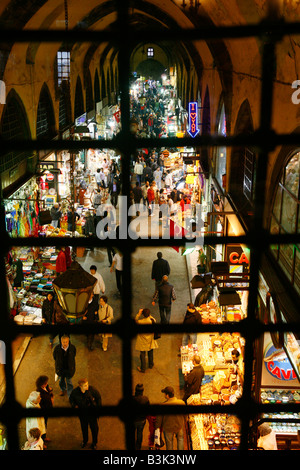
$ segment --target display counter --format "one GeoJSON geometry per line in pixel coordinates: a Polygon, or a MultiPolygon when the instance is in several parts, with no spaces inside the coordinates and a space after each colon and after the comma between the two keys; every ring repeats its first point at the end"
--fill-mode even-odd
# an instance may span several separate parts
{"type": "Polygon", "coordinates": [[[240,422],[239,422],[238,418],[233,415],[225,414],[190,414],[188,421],[188,428],[190,440],[190,446],[192,450],[238,450],[240,444],[241,432],[240,422]]]}
{"type": "MultiPolygon", "coordinates": [[[[242,395],[242,385],[236,370],[236,366],[232,361],[231,352],[234,348],[241,352],[243,344],[242,339],[238,333],[216,333],[206,334],[202,333],[197,335],[197,344],[189,345],[181,347],[181,361],[182,373],[185,374],[191,371],[193,367],[192,358],[197,353],[201,358],[201,363],[204,369],[205,375],[202,381],[201,390],[199,394],[194,394],[187,399],[187,405],[202,405],[220,404],[228,405],[236,403],[242,395]]],[[[240,437],[240,428],[238,420],[233,416],[225,414],[198,414],[189,414],[188,419],[188,426],[190,441],[190,445],[193,450],[233,449],[238,448],[240,437]]]]}
{"type": "Polygon", "coordinates": [[[55,277],[55,267],[57,255],[54,247],[50,247],[40,248],[38,256],[29,248],[23,247],[19,253],[19,258],[22,262],[24,279],[21,284],[21,287],[14,287],[13,289],[17,303],[17,313],[14,317],[14,321],[18,324],[42,324],[42,306],[47,294],[53,290],[52,284],[55,277]],[[45,269],[45,265],[50,267],[45,269]]]}

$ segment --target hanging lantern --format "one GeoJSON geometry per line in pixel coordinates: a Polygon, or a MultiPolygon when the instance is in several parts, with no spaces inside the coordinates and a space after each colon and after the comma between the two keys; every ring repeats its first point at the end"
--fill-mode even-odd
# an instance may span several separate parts
{"type": "Polygon", "coordinates": [[[76,261],[73,261],[67,271],[57,277],[53,282],[53,287],[57,295],[60,304],[64,312],[70,323],[78,323],[85,313],[88,303],[93,291],[94,286],[97,282],[96,278],[82,268],[80,264],[76,261]]]}

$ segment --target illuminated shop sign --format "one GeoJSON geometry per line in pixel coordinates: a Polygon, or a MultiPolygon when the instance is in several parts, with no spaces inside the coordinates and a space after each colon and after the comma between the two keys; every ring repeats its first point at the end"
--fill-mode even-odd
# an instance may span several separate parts
{"type": "Polygon", "coordinates": [[[198,125],[198,103],[196,102],[190,102],[189,105],[189,124],[188,131],[191,136],[191,137],[195,137],[199,132],[198,125]]]}
{"type": "Polygon", "coordinates": [[[264,355],[264,364],[268,373],[272,375],[275,378],[279,380],[286,381],[293,380],[297,378],[293,368],[285,352],[282,348],[277,350],[272,343],[266,349],[264,355]]]}
{"type": "Polygon", "coordinates": [[[226,248],[226,256],[225,261],[226,261],[231,265],[249,265],[249,260],[245,253],[240,245],[227,245],[226,248]]]}

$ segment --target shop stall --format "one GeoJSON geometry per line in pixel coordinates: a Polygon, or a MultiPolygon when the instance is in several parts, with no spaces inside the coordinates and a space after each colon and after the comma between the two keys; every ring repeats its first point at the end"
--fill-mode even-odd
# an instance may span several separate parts
{"type": "Polygon", "coordinates": [[[38,232],[39,226],[38,216],[40,208],[39,205],[39,188],[35,177],[32,177],[16,191],[4,200],[6,230],[9,235],[13,237],[36,236],[38,232]]]}
{"type": "Polygon", "coordinates": [[[43,302],[48,293],[53,291],[52,283],[56,276],[55,269],[57,254],[54,247],[47,247],[34,250],[32,248],[22,247],[17,253],[18,259],[22,262],[23,280],[20,286],[13,288],[16,300],[16,314],[13,320],[18,324],[42,324],[42,308],[43,302]]]}
{"type": "MultiPolygon", "coordinates": [[[[187,400],[187,405],[201,405],[222,404],[226,405],[235,404],[242,395],[242,378],[237,372],[236,366],[233,362],[231,352],[236,349],[242,354],[244,342],[238,333],[216,333],[214,334],[198,334],[197,344],[184,346],[181,347],[181,361],[182,373],[185,374],[191,371],[193,367],[192,361],[194,354],[199,354],[205,374],[202,383],[200,393],[190,396],[187,400]]],[[[238,449],[240,441],[240,424],[236,417],[228,414],[208,414],[190,413],[188,416],[188,431],[190,446],[191,450],[238,449]]]]}
{"type": "MultiPolygon", "coordinates": [[[[300,384],[297,370],[283,348],[275,348],[270,333],[265,333],[263,340],[263,348],[261,362],[261,378],[258,399],[262,404],[273,404],[280,405],[300,403],[300,384]]],[[[298,432],[300,433],[300,417],[299,413],[288,412],[283,410],[282,412],[261,413],[259,420],[266,420],[276,434],[277,445],[279,449],[299,449],[298,432]]],[[[288,334],[289,347],[296,357],[300,358],[300,350],[299,343],[292,334],[288,334]]]]}

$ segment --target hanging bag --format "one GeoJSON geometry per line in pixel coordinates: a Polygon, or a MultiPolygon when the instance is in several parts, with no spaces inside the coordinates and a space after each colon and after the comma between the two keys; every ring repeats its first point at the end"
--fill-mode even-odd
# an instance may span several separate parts
{"type": "MultiPolygon", "coordinates": [[[[157,332],[154,332],[154,340],[156,340],[160,338],[161,338],[161,333],[157,332]]],[[[155,321],[151,319],[152,324],[153,324],[157,323],[155,321]]]]}

